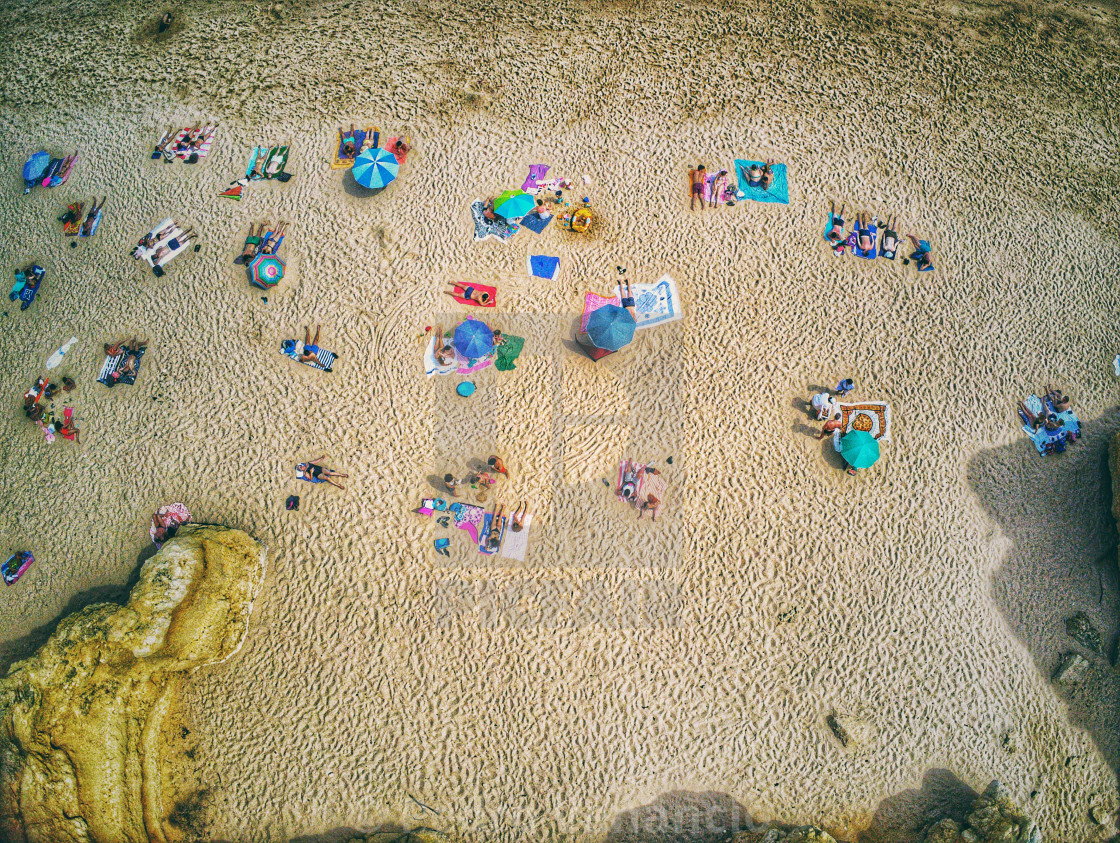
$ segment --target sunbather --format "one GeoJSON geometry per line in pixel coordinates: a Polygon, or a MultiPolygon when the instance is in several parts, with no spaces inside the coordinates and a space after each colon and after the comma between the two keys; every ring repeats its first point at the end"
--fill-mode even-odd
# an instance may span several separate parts
{"type": "Polygon", "coordinates": [[[709,178],[709,207],[715,207],[720,200],[727,186],[727,182],[728,170],[720,170],[717,174],[709,178]]]}
{"type": "Polygon", "coordinates": [[[651,494],[647,496],[647,499],[639,505],[638,518],[639,521],[647,510],[651,512],[651,520],[656,521],[656,509],[660,504],[660,500],[655,495],[651,494]]]}
{"type": "Polygon", "coordinates": [[[454,282],[447,282],[452,289],[445,291],[449,296],[459,299],[467,299],[483,306],[487,305],[491,300],[491,294],[487,291],[480,290],[470,285],[466,285],[454,282]]]}
{"type": "Polygon", "coordinates": [[[249,234],[244,243],[243,251],[234,261],[235,264],[244,265],[254,258],[258,253],[266,227],[269,223],[265,222],[260,224],[255,231],[252,222],[249,226],[249,234]]]}
{"type": "Polygon", "coordinates": [[[874,244],[874,239],[869,227],[866,213],[861,214],[857,213],[855,219],[858,244],[861,251],[870,251],[874,244]]]}
{"type": "Polygon", "coordinates": [[[162,17],[158,25],[158,32],[161,33],[165,32],[171,25],[173,21],[173,17],[170,12],[166,12],[162,17]]]}
{"type": "Polygon", "coordinates": [[[64,392],[70,392],[76,388],[76,384],[70,376],[65,376],[62,380],[62,387],[64,392]]]}
{"type": "Polygon", "coordinates": [[[59,433],[66,439],[74,441],[80,445],[80,430],[77,428],[72,415],[69,420],[62,423],[59,427],[59,433]]]}
{"type": "Polygon", "coordinates": [[[838,412],[825,422],[817,439],[824,439],[832,435],[834,431],[842,429],[842,414],[838,412]]]}
{"type": "Polygon", "coordinates": [[[92,204],[90,210],[82,224],[80,232],[81,236],[89,236],[93,228],[97,215],[102,210],[107,197],[103,198],[99,206],[96,202],[96,197],[93,197],[92,204]]]}
{"type": "Polygon", "coordinates": [[[501,521],[504,510],[504,506],[498,504],[492,519],[489,534],[486,540],[486,546],[488,551],[495,552],[499,549],[501,534],[501,521]]]}
{"type": "Polygon", "coordinates": [[[830,202],[830,227],[826,236],[828,240],[834,244],[838,244],[844,242],[844,236],[843,232],[844,222],[843,218],[845,206],[843,202],[839,214],[836,213],[834,202],[830,202]]]}
{"type": "Polygon", "coordinates": [[[511,515],[510,528],[512,532],[520,532],[524,526],[524,520],[528,513],[527,502],[521,502],[511,515]]]}
{"type": "Polygon", "coordinates": [[[104,353],[108,356],[115,356],[127,352],[138,353],[147,347],[148,341],[139,339],[135,337],[128,341],[119,341],[115,343],[104,345],[104,353]]]}
{"type": "Polygon", "coordinates": [[[551,218],[552,214],[542,199],[537,199],[535,207],[530,213],[535,214],[540,219],[547,219],[551,218]]]}
{"type": "Polygon", "coordinates": [[[397,139],[391,147],[389,151],[393,153],[399,159],[403,159],[411,149],[410,145],[401,138],[398,137],[397,139]]]}
{"type": "Polygon", "coordinates": [[[286,229],[286,222],[280,222],[275,231],[269,232],[267,237],[263,240],[257,254],[275,255],[284,237],[286,229]]]}
{"type": "Polygon", "coordinates": [[[622,292],[621,301],[621,306],[628,311],[633,318],[637,321],[637,315],[635,309],[635,299],[633,295],[630,283],[627,281],[619,285],[622,292]]]}
{"type": "Polygon", "coordinates": [[[484,204],[483,213],[484,220],[493,221],[503,220],[506,219],[494,211],[494,197],[488,197],[484,204]]]}
{"type": "Polygon", "coordinates": [[[295,465],[297,478],[313,483],[319,483],[326,482],[339,488],[345,488],[332,478],[347,478],[348,474],[339,473],[316,463],[326,458],[325,454],[311,461],[295,465]]]}
{"type": "Polygon", "coordinates": [[[125,375],[129,375],[133,376],[137,374],[138,364],[138,357],[135,351],[128,349],[128,354],[118,367],[114,375],[116,376],[125,375]]]}
{"type": "Polygon", "coordinates": [[[637,488],[641,475],[640,470],[635,468],[635,464],[629,461],[624,464],[622,475],[622,482],[616,493],[628,502],[632,502],[636,500],[637,488]]]}
{"type": "Polygon", "coordinates": [[[908,259],[903,260],[904,265],[908,265],[911,259],[916,262],[919,272],[932,267],[930,253],[914,235],[910,234],[908,237],[912,243],[915,250],[908,259]]]}
{"type": "Polygon", "coordinates": [[[695,210],[695,199],[699,196],[701,211],[704,207],[703,195],[706,175],[706,166],[700,163],[695,169],[689,171],[690,189],[690,210],[695,210]]]}
{"type": "Polygon", "coordinates": [[[893,259],[897,250],[898,244],[898,235],[894,228],[897,223],[897,216],[893,222],[888,216],[885,222],[880,244],[881,255],[889,259],[893,259]]]}
{"type": "Polygon", "coordinates": [[[344,132],[342,128],[339,128],[339,132],[342,142],[342,151],[341,158],[347,159],[351,159],[355,158],[359,151],[356,145],[356,134],[357,130],[354,124],[351,124],[349,132],[344,132]]]}
{"type": "Polygon", "coordinates": [[[317,344],[320,336],[321,325],[317,325],[314,339],[311,338],[309,326],[305,326],[304,339],[303,344],[298,353],[298,358],[299,362],[306,363],[318,361],[317,355],[320,350],[317,344]]]}
{"type": "Polygon", "coordinates": [[[156,249],[152,254],[153,262],[158,262],[170,253],[179,249],[185,246],[194,239],[193,227],[186,231],[182,232],[168,240],[167,244],[156,249]]]}

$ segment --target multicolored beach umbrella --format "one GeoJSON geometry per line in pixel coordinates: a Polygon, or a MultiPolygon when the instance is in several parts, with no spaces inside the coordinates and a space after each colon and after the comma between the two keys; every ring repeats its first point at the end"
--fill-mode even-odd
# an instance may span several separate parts
{"type": "Polygon", "coordinates": [[[840,442],[841,454],[851,467],[861,469],[869,467],[877,461],[880,455],[880,448],[879,443],[869,432],[858,430],[851,430],[843,436],[840,442]]]}
{"type": "Polygon", "coordinates": [[[493,349],[493,331],[483,322],[479,320],[469,319],[455,328],[452,345],[466,359],[478,359],[490,354],[493,349]]]}
{"type": "Polygon", "coordinates": [[[285,269],[285,263],[279,258],[273,255],[262,254],[257,256],[251,263],[249,267],[250,279],[252,283],[259,287],[267,289],[276,285],[283,277],[285,269]]]}
{"type": "Polygon", "coordinates": [[[535,199],[533,195],[521,190],[507,190],[498,196],[494,202],[494,213],[508,219],[515,219],[523,216],[535,207],[535,199]]]}
{"type": "Polygon", "coordinates": [[[592,312],[587,322],[586,332],[597,348],[613,351],[617,351],[632,340],[636,326],[635,318],[625,309],[616,305],[610,304],[601,307],[592,312]]]}
{"type": "Polygon", "coordinates": [[[399,170],[399,164],[395,156],[389,151],[383,148],[375,147],[364,151],[354,160],[352,171],[355,180],[364,187],[375,189],[383,188],[397,177],[399,170]]]}

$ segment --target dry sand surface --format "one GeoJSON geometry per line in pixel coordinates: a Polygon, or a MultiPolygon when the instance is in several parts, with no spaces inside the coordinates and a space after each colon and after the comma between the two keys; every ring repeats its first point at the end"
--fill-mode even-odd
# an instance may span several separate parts
{"type": "Polygon", "coordinates": [[[686,823],[697,806],[906,841],[931,805],[1001,778],[1054,842],[1101,839],[1088,806],[1117,799],[1119,681],[1101,658],[1071,695],[1050,685],[1069,613],[1085,610],[1111,641],[1119,621],[1105,440],[1117,427],[1117,124],[1120,24],[1112,8],[984,3],[385,2],[195,3],[180,9],[173,32],[156,40],[151,4],[2,2],[0,47],[0,268],[40,261],[49,274],[32,309],[9,308],[0,325],[5,547],[32,547],[39,562],[0,602],[6,663],[32,649],[58,614],[124,586],[148,546],[148,517],[161,502],[184,500],[199,520],[240,527],[270,546],[268,578],[240,657],[197,675],[182,701],[202,787],[211,788],[205,840],[335,839],[345,829],[428,826],[468,840],[629,840],[664,812],[686,823]],[[432,539],[449,533],[411,511],[434,477],[496,451],[512,469],[499,499],[531,501],[535,517],[525,564],[482,557],[456,532],[449,560],[434,554],[432,539]],[[418,333],[467,313],[439,292],[451,278],[498,285],[494,325],[527,341],[515,372],[481,372],[474,398],[457,398],[454,378],[425,379],[418,333]],[[534,162],[592,178],[598,227],[583,239],[560,230],[473,243],[467,202],[517,185],[534,162]],[[640,336],[627,352],[595,364],[568,348],[585,289],[607,292],[618,264],[637,282],[677,277],[688,318],[640,336]],[[801,407],[813,388],[850,374],[862,399],[890,401],[895,433],[878,466],[850,479],[801,407]],[[933,242],[936,272],[830,255],[820,236],[829,199],[884,216],[933,242]],[[791,203],[688,212],[686,170],[760,155],[790,164],[791,203]],[[326,161],[337,125],[354,121],[410,134],[415,147],[398,181],[376,197],[359,196],[326,161]],[[58,374],[73,375],[83,442],[46,444],[17,406],[49,354],[72,333],[81,339],[58,374]],[[1040,460],[1017,427],[1015,402],[1052,381],[1073,395],[1086,435],[1066,456],[1040,460]],[[251,220],[287,219],[290,275],[265,303],[231,262],[251,220]],[[660,465],[672,490],[663,519],[638,522],[603,486],[623,455],[660,465]],[[168,214],[195,226],[203,243],[156,280],[127,256],[140,234],[168,214]],[[291,142],[290,184],[252,184],[239,204],[216,196],[242,168],[252,143],[291,142]],[[150,161],[151,145],[169,123],[219,122],[215,151],[198,167],[150,161]],[[102,343],[135,334],[152,341],[135,387],[96,385],[102,343]],[[41,146],[83,154],[67,186],[20,196],[19,167],[41,146]],[[277,349],[307,323],[323,323],[322,344],[342,355],[331,375],[290,363],[277,349]],[[68,201],[109,196],[99,235],[71,250],[54,220],[68,201]],[[319,454],[350,476],[345,491],[296,483],[291,465],[319,454]],[[824,722],[833,710],[863,723],[859,745],[841,750],[824,722]],[[526,277],[528,252],[561,256],[557,281],[526,277]],[[303,495],[298,514],[282,509],[290,493],[303,495]]]}

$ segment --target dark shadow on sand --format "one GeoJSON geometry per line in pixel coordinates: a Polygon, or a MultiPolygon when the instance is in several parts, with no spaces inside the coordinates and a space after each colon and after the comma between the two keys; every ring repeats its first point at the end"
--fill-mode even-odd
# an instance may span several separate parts
{"type": "Polygon", "coordinates": [[[344,191],[348,195],[360,198],[370,198],[378,196],[386,190],[388,186],[381,188],[373,189],[367,188],[359,184],[354,177],[351,170],[347,170],[343,177],[342,183],[344,191]]]}
{"type": "Polygon", "coordinates": [[[606,838],[607,843],[725,843],[735,831],[754,829],[755,824],[747,809],[727,794],[712,791],[700,793],[685,791],[672,791],[659,796],[653,803],[619,814],[614,820],[606,838]]]}
{"type": "Polygon", "coordinates": [[[1120,701],[1120,674],[1110,668],[1108,660],[1117,633],[1120,586],[1117,568],[1116,526],[1111,515],[1112,485],[1108,469],[1108,441],[1120,426],[1120,408],[1112,407],[1097,419],[1083,423],[1083,436],[1062,454],[1041,458],[1024,436],[1013,444],[980,454],[968,465],[968,479],[986,511],[1012,543],[1000,568],[993,574],[993,598],[1017,637],[1027,646],[1042,677],[1050,679],[1063,652],[1077,652],[1089,659],[1092,666],[1085,681],[1073,687],[1051,686],[1067,704],[1070,723],[1089,732],[1111,767],[1120,769],[1120,743],[1115,714],[1120,701]],[[1104,638],[1104,654],[1095,654],[1079,645],[1066,633],[1065,620],[1079,611],[1087,614],[1104,638]]]}
{"type": "Polygon", "coordinates": [[[858,836],[859,843],[909,843],[921,840],[927,827],[945,818],[949,818],[963,824],[978,794],[947,769],[931,769],[924,775],[921,788],[906,790],[883,800],[876,809],[868,829],[858,836]]]}

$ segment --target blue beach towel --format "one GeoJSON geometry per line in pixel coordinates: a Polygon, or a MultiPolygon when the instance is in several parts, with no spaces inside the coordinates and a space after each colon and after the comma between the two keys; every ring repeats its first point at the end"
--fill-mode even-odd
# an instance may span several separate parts
{"type": "MultiPolygon", "coordinates": [[[[910,255],[910,259],[916,261],[924,254],[928,255],[931,251],[931,247],[928,241],[920,240],[919,243],[919,248],[910,255]]],[[[929,265],[923,268],[919,269],[919,271],[933,271],[932,261],[929,265]]]]}
{"type": "Polygon", "coordinates": [[[873,220],[868,224],[867,229],[870,234],[871,246],[870,250],[863,250],[859,248],[859,243],[858,228],[852,228],[856,233],[856,238],[852,250],[853,254],[862,258],[869,259],[875,259],[877,256],[877,244],[878,240],[877,235],[877,220],[873,220]]]}
{"type": "Polygon", "coordinates": [[[766,162],[735,159],[735,169],[739,191],[744,194],[743,198],[758,202],[789,204],[787,165],[783,164],[772,164],[774,179],[769,189],[765,190],[760,187],[752,187],[749,183],[747,171],[752,164],[756,164],[761,168],[766,162]]]}
{"type": "Polygon", "coordinates": [[[96,234],[102,217],[102,211],[100,208],[96,213],[89,231],[87,235],[80,230],[79,232],[79,237],[91,237],[96,234]]]}
{"type": "Polygon", "coordinates": [[[542,278],[550,280],[554,278],[557,272],[560,263],[559,258],[550,256],[538,255],[531,255],[528,259],[528,272],[530,276],[542,278]]]}
{"type": "Polygon", "coordinates": [[[520,221],[521,226],[538,234],[542,233],[543,231],[553,219],[553,215],[543,218],[539,217],[536,213],[529,213],[522,217],[520,221]]]}

